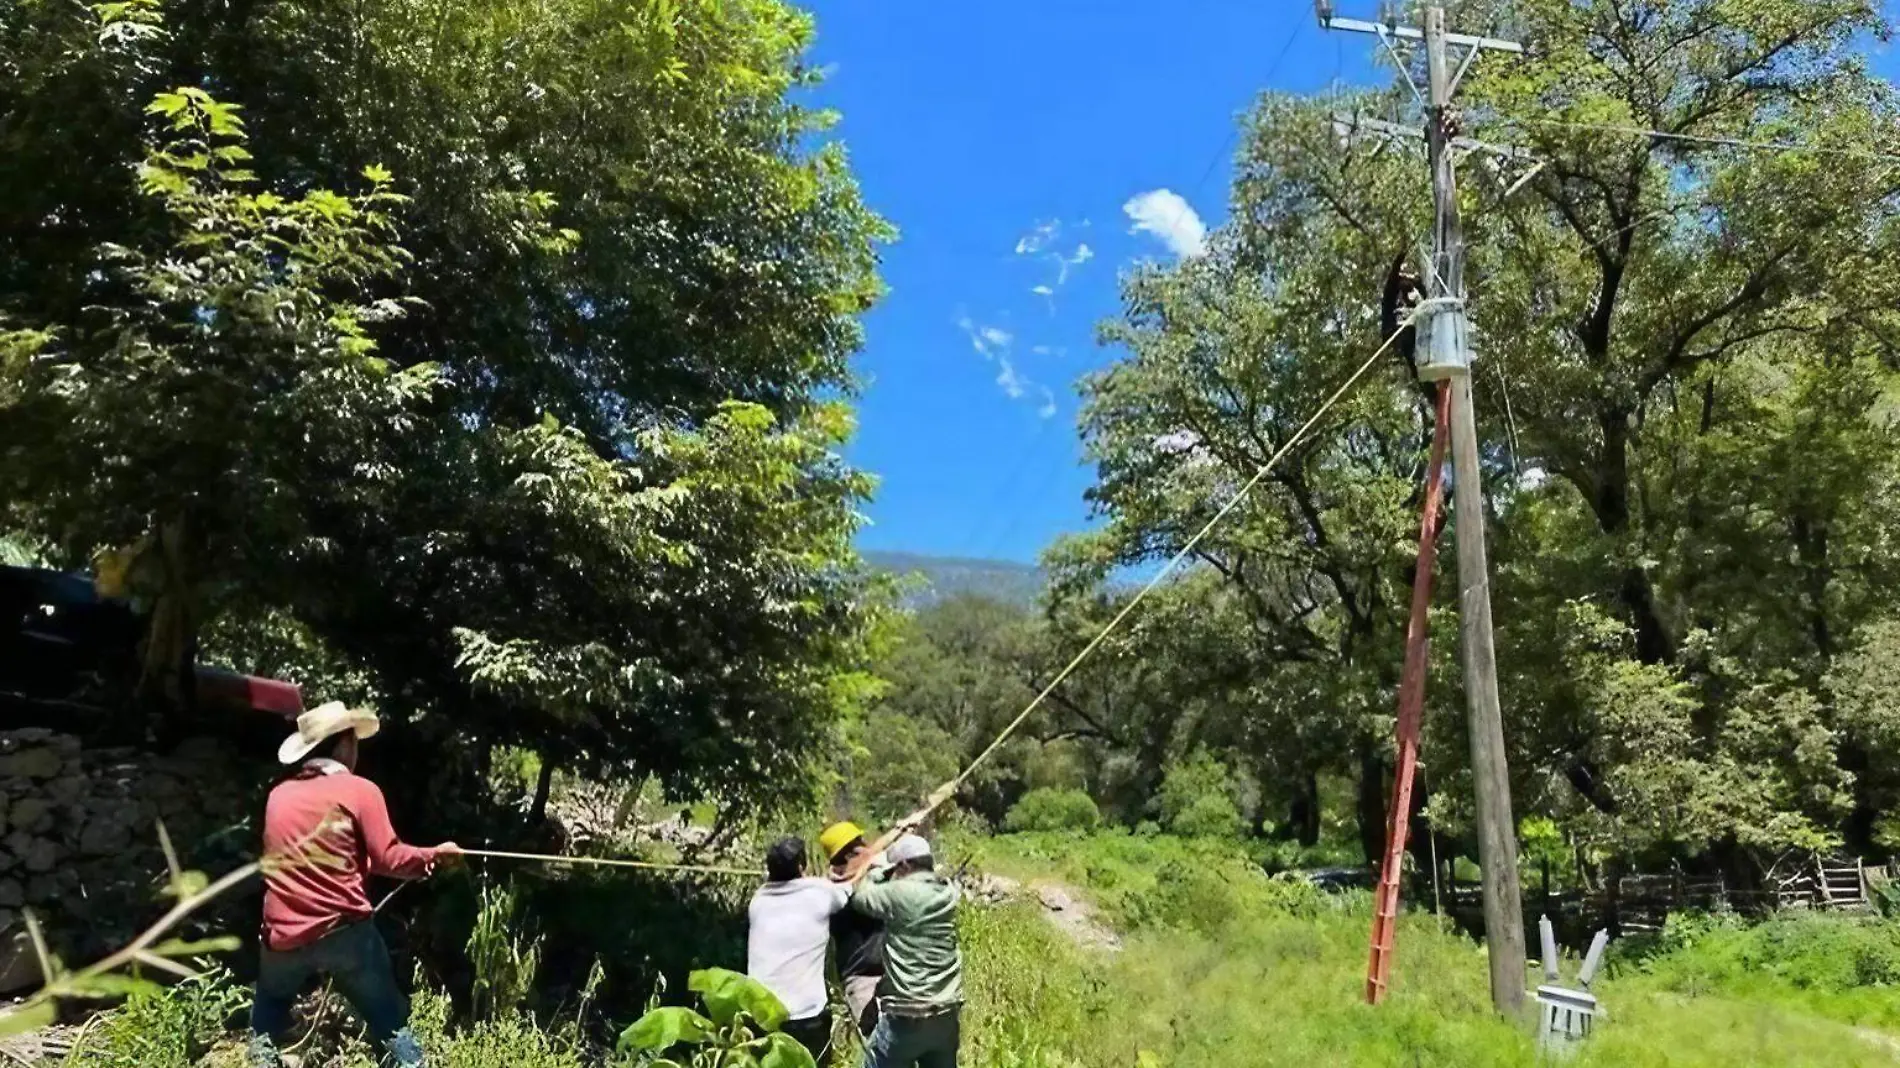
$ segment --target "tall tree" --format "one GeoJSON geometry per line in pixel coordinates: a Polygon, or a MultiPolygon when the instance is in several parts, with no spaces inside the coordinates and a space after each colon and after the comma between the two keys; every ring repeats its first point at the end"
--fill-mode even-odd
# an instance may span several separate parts
{"type": "MultiPolygon", "coordinates": [[[[0,15],[0,132],[15,164],[1,182],[0,309],[75,365],[96,365],[98,319],[136,301],[99,266],[108,243],[157,259],[170,247],[164,211],[133,186],[148,101],[183,84],[241,111],[257,183],[291,202],[315,189],[357,189],[368,166],[386,175],[408,262],[354,282],[359,324],[395,380],[431,383],[402,418],[336,416],[379,444],[328,456],[333,471],[195,485],[217,456],[152,456],[149,467],[229,520],[185,530],[176,555],[190,581],[188,621],[272,612],[369,673],[392,721],[440,739],[530,743],[561,763],[659,773],[676,789],[775,799],[755,786],[761,756],[809,753],[858,694],[863,627],[874,605],[849,545],[866,483],[834,451],[849,429],[847,360],[861,340],[856,316],[878,296],[874,245],[890,231],[863,206],[824,115],[793,103],[811,20],[778,0],[613,0],[354,3],[268,0],[230,5],[132,0],[91,6],[22,3],[0,15]],[[251,526],[246,512],[265,499],[295,518],[295,530],[251,526]]],[[[64,446],[47,413],[18,402],[0,412],[6,486],[7,520],[54,543],[70,561],[163,533],[162,517],[122,500],[123,523],[53,507],[85,473],[46,462],[64,446]]],[[[212,317],[203,347],[232,367],[263,367],[279,346],[212,317]]],[[[299,410],[276,424],[280,450],[304,457],[299,410]]],[[[146,445],[112,426],[99,454],[143,455],[146,445]]],[[[252,394],[223,400],[260,428],[273,413],[252,394]]],[[[175,414],[211,426],[221,411],[193,406],[175,414]]],[[[808,785],[777,775],[782,794],[808,785]]]]}
{"type": "MultiPolygon", "coordinates": [[[[1479,62],[1466,80],[1464,124],[1486,140],[1524,143],[1545,166],[1521,191],[1468,161],[1469,275],[1490,505],[1498,534],[1496,579],[1506,707],[1519,795],[1611,853],[1657,848],[1728,854],[1828,845],[1844,832],[1860,848],[1890,797],[1868,785],[1892,777],[1824,686],[1832,661],[1896,602],[1894,349],[1896,221],[1892,94],[1867,72],[1856,42],[1886,28],[1870,5],[1852,0],[1632,4],[1590,0],[1519,3],[1533,58],[1479,62]]],[[[1136,272],[1124,285],[1124,314],[1103,329],[1124,358],[1086,386],[1085,432],[1100,475],[1093,496],[1108,522],[1075,550],[1097,573],[1170,555],[1380,339],[1374,310],[1392,263],[1423,235],[1421,165],[1401,149],[1335,136],[1337,104],[1265,99],[1251,118],[1229,216],[1204,257],[1136,272]]],[[[1318,677],[1304,713],[1318,738],[1282,735],[1287,748],[1339,767],[1372,753],[1385,734],[1426,418],[1402,370],[1373,379],[1197,550],[1197,562],[1245,597],[1258,637],[1259,678],[1318,677]]],[[[1404,97],[1382,92],[1346,102],[1361,112],[1390,113],[1404,97]]],[[[1453,745],[1434,760],[1442,787],[1457,762],[1453,745]]],[[[1362,769],[1370,826],[1377,768],[1362,769]]],[[[1452,681],[1435,689],[1434,705],[1454,708],[1452,681]]],[[[1433,736],[1458,729],[1435,715],[1433,736]]]]}

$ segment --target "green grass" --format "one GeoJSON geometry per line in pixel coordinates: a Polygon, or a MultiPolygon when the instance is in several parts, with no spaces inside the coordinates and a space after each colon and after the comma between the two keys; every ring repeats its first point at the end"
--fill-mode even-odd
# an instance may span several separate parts
{"type": "MultiPolygon", "coordinates": [[[[1490,1011],[1484,954],[1478,944],[1417,913],[1402,920],[1391,997],[1377,1009],[1362,1003],[1370,902],[1365,894],[1328,897],[1293,879],[1268,877],[1233,843],[1107,834],[1029,835],[948,842],[949,857],[1021,879],[1057,878],[1087,893],[1125,936],[1121,953],[1081,948],[1031,900],[966,908],[962,920],[966,991],[965,1068],[1321,1068],[1486,1068],[1540,1064],[1527,1026],[1501,1020],[1490,1011]]],[[[1678,916],[1660,937],[1616,946],[1599,990],[1608,1015],[1574,1064],[1587,1068],[1725,1068],[1738,1065],[1845,1067],[1900,1064],[1900,927],[1888,921],[1797,915],[1751,925],[1720,917],[1678,916]]],[[[162,996],[141,998],[92,1027],[85,1054],[68,1063],[92,1068],[223,1068],[237,1063],[228,1040],[207,1059],[227,1024],[239,1023],[246,992],[214,983],[186,984],[162,996]]],[[[481,1023],[452,1022],[448,1000],[426,989],[416,999],[416,1023],[438,1068],[594,1068],[614,1062],[581,1036],[605,1034],[629,1022],[622,1009],[579,1023],[573,1002],[540,1018],[511,1012],[481,1023]]],[[[311,1068],[368,1068],[366,1050],[333,1037],[311,1068]]],[[[735,949],[714,938],[672,947],[707,964],[731,964],[735,949]]]]}
{"type": "MultiPolygon", "coordinates": [[[[1511,1066],[1539,1064],[1528,1026],[1512,1026],[1490,1012],[1484,954],[1474,941],[1440,929],[1431,916],[1409,915],[1401,925],[1392,995],[1377,1009],[1362,1004],[1370,917],[1365,895],[1328,898],[1258,874],[1229,847],[1161,838],[1029,835],[963,844],[975,863],[1016,878],[1056,877],[1089,891],[1127,933],[1123,953],[1099,954],[1074,948],[1028,905],[990,911],[970,926],[966,958],[972,990],[970,1061],[979,1068],[1057,1065],[1134,1066],[1145,1050],[1166,1066],[1511,1066]]],[[[1900,938],[1894,924],[1819,916],[1783,919],[1752,927],[1731,923],[1686,923],[1665,943],[1622,954],[1598,988],[1608,1014],[1577,1065],[1688,1068],[1740,1065],[1891,1065],[1898,1061],[1900,1014],[1888,949],[1900,938]]]]}

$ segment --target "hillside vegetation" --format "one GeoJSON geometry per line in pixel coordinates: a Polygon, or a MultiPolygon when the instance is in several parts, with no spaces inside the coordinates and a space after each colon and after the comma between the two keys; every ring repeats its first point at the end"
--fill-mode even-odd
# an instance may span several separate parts
{"type": "MultiPolygon", "coordinates": [[[[978,1068],[1135,1068],[1139,1066],[1518,1066],[1539,1064],[1528,1029],[1497,1019],[1490,1010],[1481,950],[1425,914],[1410,915],[1401,928],[1394,994],[1384,1006],[1370,1009],[1361,998],[1369,913],[1365,895],[1329,896],[1292,877],[1267,877],[1226,843],[1161,836],[1032,834],[957,840],[954,862],[1029,879],[1062,879],[1097,901],[1123,938],[1120,951],[1086,948],[1048,920],[1032,894],[998,904],[966,903],[962,923],[968,998],[964,1064],[978,1068]]],[[[1900,925],[1876,919],[1803,914],[1751,926],[1722,918],[1682,917],[1658,939],[1618,946],[1598,988],[1608,1014],[1577,1064],[1588,1066],[1847,1066],[1891,1064],[1900,1048],[1900,925]]],[[[470,1023],[423,976],[418,1018],[439,1064],[451,1068],[572,1068],[617,1063],[599,1041],[629,1021],[598,1018],[594,990],[533,1016],[504,998],[470,1023]]],[[[243,991],[220,979],[141,999],[90,1029],[66,1064],[96,1068],[184,1068],[235,1063],[223,1026],[244,1003],[243,991]]],[[[368,1068],[362,1050],[332,1023],[311,1043],[306,1068],[368,1068]]],[[[493,946],[470,945],[490,969],[518,984],[534,977],[499,967],[493,946]]]]}

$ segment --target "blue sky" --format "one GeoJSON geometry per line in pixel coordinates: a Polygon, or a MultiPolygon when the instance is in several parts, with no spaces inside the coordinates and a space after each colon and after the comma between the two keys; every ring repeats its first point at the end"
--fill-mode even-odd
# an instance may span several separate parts
{"type": "Polygon", "coordinates": [[[1085,528],[1089,471],[1080,465],[1074,382],[1114,357],[1094,342],[1094,323],[1116,309],[1116,275],[1142,258],[1167,259],[1222,218],[1237,115],[1262,88],[1321,92],[1336,79],[1369,77],[1368,39],[1320,31],[1307,0],[1190,0],[1179,8],[1129,0],[969,0],[954,4],[890,0],[809,0],[820,28],[812,62],[832,69],[815,101],[842,111],[841,136],[869,202],[903,231],[883,264],[890,295],[868,318],[859,433],[848,455],[881,480],[863,547],[1031,561],[1059,533],[1085,528]],[[1132,233],[1131,202],[1154,229],[1132,233]]]}
{"type": "MultiPolygon", "coordinates": [[[[1320,30],[1309,0],[962,0],[805,0],[819,19],[813,62],[831,69],[814,102],[842,111],[841,136],[869,203],[902,229],[903,239],[884,254],[889,298],[867,318],[868,344],[857,366],[866,383],[850,458],[882,480],[860,543],[866,548],[1032,561],[1056,535],[1087,526],[1074,383],[1115,356],[1094,343],[1094,323],[1115,312],[1117,273],[1145,258],[1168,259],[1222,220],[1238,114],[1264,89],[1308,93],[1375,78],[1371,38],[1320,30]]],[[[1337,0],[1340,14],[1371,14],[1374,0],[1337,0]]],[[[1894,57],[1880,48],[1875,65],[1891,77],[1894,57]]]]}

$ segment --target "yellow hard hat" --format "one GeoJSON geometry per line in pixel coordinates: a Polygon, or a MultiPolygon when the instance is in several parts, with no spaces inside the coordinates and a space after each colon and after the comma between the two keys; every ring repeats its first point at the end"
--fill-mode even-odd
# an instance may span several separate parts
{"type": "Polygon", "coordinates": [[[849,821],[836,823],[824,829],[819,838],[819,843],[828,860],[835,860],[842,851],[853,842],[863,838],[864,834],[863,830],[849,821]]]}

